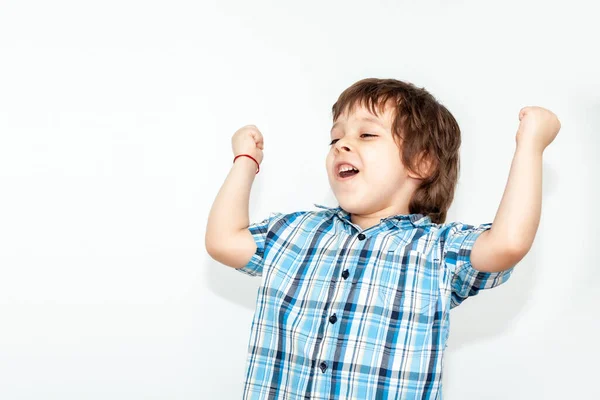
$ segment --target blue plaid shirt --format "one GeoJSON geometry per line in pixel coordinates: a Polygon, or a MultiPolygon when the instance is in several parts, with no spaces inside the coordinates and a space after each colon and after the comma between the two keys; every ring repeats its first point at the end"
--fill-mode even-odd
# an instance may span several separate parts
{"type": "Polygon", "coordinates": [[[505,282],[513,269],[497,273],[485,273],[474,270],[470,263],[470,251],[479,234],[490,228],[491,224],[472,226],[459,223],[436,224],[422,214],[398,215],[382,219],[379,224],[364,230],[350,221],[350,215],[339,207],[329,208],[315,204],[323,210],[294,212],[290,214],[274,213],[261,222],[248,227],[258,247],[248,264],[238,271],[262,278],[252,321],[243,399],[441,399],[443,353],[449,333],[449,311],[468,297],[505,282]]]}

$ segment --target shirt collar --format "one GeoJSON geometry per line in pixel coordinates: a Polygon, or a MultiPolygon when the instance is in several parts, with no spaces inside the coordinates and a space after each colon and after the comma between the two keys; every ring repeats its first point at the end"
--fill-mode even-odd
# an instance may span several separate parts
{"type": "MultiPolygon", "coordinates": [[[[422,214],[398,214],[396,215],[390,216],[382,219],[382,221],[389,220],[396,223],[400,224],[404,222],[410,222],[414,227],[421,226],[426,226],[432,224],[430,217],[422,214]]],[[[333,215],[336,215],[343,220],[348,221],[350,220],[350,214],[346,211],[341,208],[341,206],[335,207],[329,207],[315,203],[314,206],[323,209],[329,212],[333,215]]]]}

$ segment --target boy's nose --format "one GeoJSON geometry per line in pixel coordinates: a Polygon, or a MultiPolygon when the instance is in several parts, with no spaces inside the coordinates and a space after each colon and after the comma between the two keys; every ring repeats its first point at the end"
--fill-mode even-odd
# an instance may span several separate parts
{"type": "Polygon", "coordinates": [[[350,151],[350,148],[345,144],[344,143],[340,144],[340,142],[337,142],[336,144],[336,148],[338,151],[342,151],[342,148],[345,151],[350,151]]]}

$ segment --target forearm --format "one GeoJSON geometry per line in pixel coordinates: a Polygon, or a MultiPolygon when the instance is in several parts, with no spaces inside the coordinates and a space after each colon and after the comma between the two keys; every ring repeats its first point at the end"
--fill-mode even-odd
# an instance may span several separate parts
{"type": "Polygon", "coordinates": [[[531,248],[540,222],[542,197],[542,160],[543,150],[530,145],[517,145],[504,193],[489,235],[494,238],[494,242],[501,243],[518,252],[526,252],[531,248]]]}
{"type": "Polygon", "coordinates": [[[207,248],[218,242],[230,237],[238,233],[249,226],[249,199],[252,185],[256,175],[256,164],[252,159],[245,157],[241,157],[236,160],[218,193],[214,201],[208,217],[205,239],[207,248]]]}

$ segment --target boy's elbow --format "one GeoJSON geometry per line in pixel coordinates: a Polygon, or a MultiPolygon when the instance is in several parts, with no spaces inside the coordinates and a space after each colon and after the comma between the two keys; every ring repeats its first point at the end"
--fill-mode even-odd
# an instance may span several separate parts
{"type": "Polygon", "coordinates": [[[215,245],[215,241],[211,239],[208,235],[205,235],[205,248],[210,257],[214,259],[217,253],[217,248],[215,245]]]}
{"type": "Polygon", "coordinates": [[[490,272],[501,272],[509,269],[514,267],[524,258],[528,251],[528,248],[527,250],[521,247],[512,247],[510,248],[505,248],[504,251],[499,251],[495,258],[496,264],[490,272]]]}
{"type": "Polygon", "coordinates": [[[471,263],[474,269],[483,272],[495,273],[507,270],[518,264],[525,256],[529,250],[528,247],[511,243],[503,242],[484,232],[474,244],[470,257],[471,263]]]}
{"type": "Polygon", "coordinates": [[[230,235],[205,235],[205,247],[207,252],[212,259],[222,264],[235,268],[240,268],[246,265],[256,250],[256,245],[252,236],[246,228],[238,233],[230,235]]]}
{"type": "Polygon", "coordinates": [[[219,261],[222,257],[223,254],[227,252],[226,246],[228,242],[222,235],[219,239],[214,235],[205,235],[205,248],[207,252],[214,260],[219,261]]]}
{"type": "Polygon", "coordinates": [[[212,234],[207,230],[205,234],[204,235],[204,247],[209,256],[213,258],[217,251],[217,241],[214,233],[212,234]]]}
{"type": "Polygon", "coordinates": [[[508,247],[507,251],[510,256],[514,259],[516,263],[520,262],[528,253],[531,249],[532,245],[532,242],[522,241],[518,241],[513,243],[508,247]]]}
{"type": "Polygon", "coordinates": [[[206,251],[209,255],[212,258],[216,261],[220,261],[222,259],[222,255],[227,252],[224,247],[227,243],[222,234],[218,235],[213,233],[213,234],[206,233],[205,238],[205,247],[206,251]]]}
{"type": "Polygon", "coordinates": [[[218,245],[218,241],[212,239],[207,237],[205,240],[205,249],[208,254],[213,260],[226,265],[225,261],[224,256],[227,252],[222,245],[218,245]]]}

